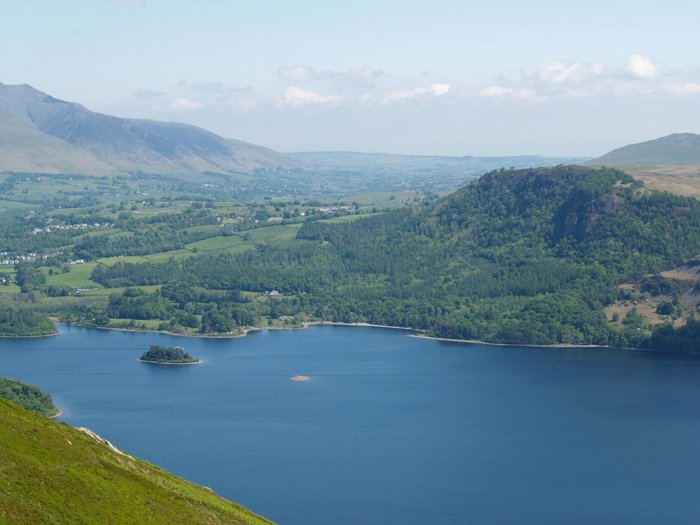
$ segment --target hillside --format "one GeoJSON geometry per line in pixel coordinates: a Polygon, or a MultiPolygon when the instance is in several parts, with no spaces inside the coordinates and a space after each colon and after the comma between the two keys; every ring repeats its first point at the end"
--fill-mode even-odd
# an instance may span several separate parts
{"type": "Polygon", "coordinates": [[[700,134],[684,133],[678,133],[636,144],[628,145],[614,150],[598,158],[588,161],[589,165],[644,165],[648,166],[665,165],[685,165],[700,164],[700,134]]]}
{"type": "Polygon", "coordinates": [[[5,400],[0,400],[0,516],[0,522],[14,524],[71,524],[142,523],[165,524],[261,524],[270,522],[253,514],[240,506],[225,500],[203,487],[192,484],[145,462],[119,452],[94,436],[29,412],[5,400]]]}
{"type": "Polygon", "coordinates": [[[133,264],[125,263],[96,267],[91,278],[106,287],[168,284],[153,294],[127,292],[110,298],[110,316],[152,319],[156,310],[175,323],[189,311],[203,311],[201,333],[229,331],[237,327],[284,318],[364,322],[421,328],[436,336],[501,343],[642,345],[651,328],[610,323],[602,310],[620,297],[619,285],[647,274],[670,270],[700,253],[700,201],[650,191],[622,171],[574,166],[494,171],[434,204],[399,210],[347,223],[305,222],[297,234],[297,243],[284,247],[270,247],[242,254],[204,255],[158,263],[133,264]],[[283,298],[252,302],[236,295],[223,302],[212,290],[281,291],[283,298]]]}
{"type": "Polygon", "coordinates": [[[190,125],[135,119],[125,119],[93,112],[78,104],[60,100],[39,91],[28,85],[0,85],[0,171],[100,175],[129,172],[141,172],[161,174],[216,173],[249,173],[259,169],[272,170],[302,167],[303,163],[266,148],[226,138],[190,125]]]}

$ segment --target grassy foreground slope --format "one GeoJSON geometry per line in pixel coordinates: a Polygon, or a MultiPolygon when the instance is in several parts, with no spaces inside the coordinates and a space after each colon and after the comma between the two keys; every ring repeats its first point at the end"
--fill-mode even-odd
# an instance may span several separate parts
{"type": "Polygon", "coordinates": [[[148,463],[117,452],[85,433],[27,411],[5,400],[0,400],[0,523],[21,524],[120,524],[124,523],[175,524],[262,524],[269,522],[238,505],[225,500],[203,487],[187,482],[148,463]]]}

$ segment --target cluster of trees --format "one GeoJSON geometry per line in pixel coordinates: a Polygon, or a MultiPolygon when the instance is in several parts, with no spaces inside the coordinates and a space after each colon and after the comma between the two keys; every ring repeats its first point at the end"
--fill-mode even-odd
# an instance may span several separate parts
{"type": "Polygon", "coordinates": [[[693,319],[689,319],[686,325],[675,330],[671,325],[664,325],[655,330],[649,339],[643,342],[644,347],[652,349],[662,349],[677,352],[698,352],[700,343],[700,321],[693,319]]]}
{"type": "Polygon", "coordinates": [[[4,304],[0,304],[0,336],[29,336],[48,335],[56,333],[56,328],[50,321],[41,315],[25,308],[20,308],[4,304]]]}
{"type": "Polygon", "coordinates": [[[10,378],[0,377],[0,398],[8,400],[26,409],[44,416],[50,417],[55,415],[59,412],[50,395],[45,393],[35,386],[25,384],[10,378]]]}
{"type": "Polygon", "coordinates": [[[114,293],[110,295],[107,310],[107,315],[112,318],[121,318],[147,320],[148,319],[168,319],[175,313],[175,309],[170,301],[158,294],[149,294],[137,288],[130,288],[121,293],[114,293]]]}
{"type": "Polygon", "coordinates": [[[141,361],[145,361],[161,363],[182,364],[193,363],[197,363],[198,361],[180,347],[165,347],[158,345],[152,345],[140,358],[141,361]]]}
{"type": "Polygon", "coordinates": [[[40,271],[36,264],[28,262],[15,265],[16,274],[15,279],[16,283],[20,288],[22,292],[30,292],[42,286],[46,281],[46,275],[40,271]]]}

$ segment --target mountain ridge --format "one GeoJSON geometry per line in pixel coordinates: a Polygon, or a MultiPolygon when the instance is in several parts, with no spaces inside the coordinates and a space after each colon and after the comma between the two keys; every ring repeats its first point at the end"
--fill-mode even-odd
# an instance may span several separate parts
{"type": "Polygon", "coordinates": [[[677,165],[700,164],[700,134],[688,133],[675,133],[669,135],[650,140],[621,147],[611,151],[595,159],[588,161],[588,165],[677,165]]]}
{"type": "Polygon", "coordinates": [[[162,174],[222,173],[251,173],[257,170],[293,169],[305,166],[302,162],[267,148],[233,139],[228,139],[192,125],[143,119],[122,118],[90,111],[80,104],[61,100],[40,91],[27,84],[9,85],[0,83],[0,171],[109,175],[113,173],[137,171],[162,174]]]}

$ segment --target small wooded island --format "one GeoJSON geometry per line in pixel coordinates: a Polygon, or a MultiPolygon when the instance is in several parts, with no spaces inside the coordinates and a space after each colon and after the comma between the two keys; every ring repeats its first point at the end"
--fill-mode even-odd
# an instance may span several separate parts
{"type": "Polygon", "coordinates": [[[201,361],[193,357],[189,354],[181,347],[165,347],[158,345],[152,345],[149,350],[142,355],[139,360],[147,363],[169,365],[190,365],[202,363],[201,361]]]}

